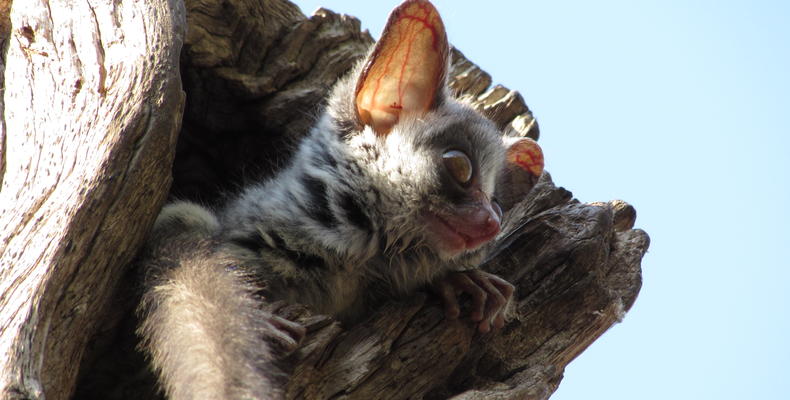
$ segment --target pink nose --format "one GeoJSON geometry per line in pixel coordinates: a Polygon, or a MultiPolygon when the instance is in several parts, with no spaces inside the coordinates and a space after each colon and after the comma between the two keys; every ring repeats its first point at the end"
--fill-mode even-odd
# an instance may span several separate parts
{"type": "Polygon", "coordinates": [[[499,209],[498,205],[494,205],[484,193],[478,190],[475,194],[474,197],[476,201],[472,208],[474,211],[470,213],[469,218],[470,216],[469,222],[477,226],[478,231],[483,235],[489,235],[492,237],[498,233],[500,229],[501,219],[501,209],[499,209]]]}
{"type": "Polygon", "coordinates": [[[467,237],[467,248],[473,248],[492,239],[499,233],[500,229],[501,219],[499,214],[487,199],[482,199],[482,201],[459,210],[454,228],[467,237]]]}
{"type": "Polygon", "coordinates": [[[491,236],[496,235],[499,231],[501,222],[500,217],[488,201],[486,201],[470,216],[469,223],[476,228],[480,235],[486,236],[490,235],[491,236]]]}

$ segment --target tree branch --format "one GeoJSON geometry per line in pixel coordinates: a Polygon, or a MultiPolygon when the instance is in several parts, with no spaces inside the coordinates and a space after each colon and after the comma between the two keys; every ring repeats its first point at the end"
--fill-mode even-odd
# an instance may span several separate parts
{"type": "MultiPolygon", "coordinates": [[[[69,398],[79,369],[80,377],[76,398],[156,398],[151,376],[134,345],[135,271],[123,273],[168,192],[170,166],[184,98],[179,86],[179,50],[184,27],[182,4],[175,0],[128,4],[114,2],[69,6],[59,1],[32,0],[39,3],[12,8],[8,22],[0,20],[4,48],[4,124],[0,124],[0,174],[2,178],[0,240],[0,352],[0,393],[10,398],[69,398]]],[[[545,173],[535,191],[506,216],[502,234],[493,245],[497,254],[484,266],[518,286],[512,319],[500,333],[480,335],[467,320],[446,320],[435,299],[420,293],[404,302],[388,304],[357,326],[344,327],[324,316],[314,316],[298,305],[283,306],[278,312],[308,326],[307,342],[286,360],[293,370],[287,389],[288,398],[546,399],[556,389],[566,365],[629,310],[641,286],[640,261],[650,242],[645,232],[633,229],[635,209],[621,201],[581,205],[545,173]]],[[[305,134],[332,84],[360,58],[373,41],[356,19],[321,10],[308,19],[286,0],[187,0],[186,7],[187,33],[180,59],[186,101],[173,170],[172,196],[216,203],[245,182],[270,175],[289,158],[293,143],[305,134]]],[[[491,78],[457,51],[453,52],[451,87],[513,135],[538,137],[538,124],[518,93],[491,83],[491,78]]]]}

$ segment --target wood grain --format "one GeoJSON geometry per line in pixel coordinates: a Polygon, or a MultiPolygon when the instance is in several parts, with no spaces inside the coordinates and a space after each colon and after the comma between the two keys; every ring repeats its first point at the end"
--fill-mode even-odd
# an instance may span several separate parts
{"type": "MultiPolygon", "coordinates": [[[[317,114],[331,85],[363,55],[374,41],[355,18],[323,10],[308,18],[285,0],[212,0],[74,3],[55,0],[0,1],[0,9],[11,3],[7,21],[0,11],[0,42],[4,47],[1,67],[5,83],[0,128],[0,267],[0,394],[11,399],[69,398],[92,399],[150,399],[158,396],[133,334],[137,276],[126,268],[167,195],[212,204],[247,181],[271,175],[284,163],[317,114]]],[[[363,323],[348,328],[293,304],[282,308],[279,313],[304,322],[309,332],[304,344],[285,361],[292,373],[286,392],[292,399],[546,399],[556,390],[566,365],[614,323],[620,322],[635,300],[641,285],[640,261],[650,243],[646,232],[633,228],[636,210],[622,200],[582,205],[545,173],[536,189],[504,218],[503,233],[492,246],[496,255],[484,266],[518,286],[512,319],[501,332],[481,336],[467,320],[445,320],[436,299],[422,293],[386,305],[363,323]]],[[[539,138],[538,123],[518,92],[492,83],[492,77],[453,49],[450,87],[497,123],[507,134],[539,138]]]]}

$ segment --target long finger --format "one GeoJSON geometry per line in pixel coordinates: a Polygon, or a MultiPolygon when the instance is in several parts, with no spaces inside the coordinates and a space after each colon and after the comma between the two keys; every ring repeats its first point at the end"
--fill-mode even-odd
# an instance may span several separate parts
{"type": "Polygon", "coordinates": [[[451,284],[444,280],[440,280],[433,285],[434,290],[441,299],[444,305],[445,313],[446,317],[452,319],[458,318],[460,314],[460,308],[455,291],[455,288],[451,284]]]}
{"type": "Polygon", "coordinates": [[[485,312],[485,308],[488,296],[484,289],[482,288],[470,278],[468,273],[461,272],[457,273],[454,273],[448,277],[451,281],[451,284],[463,292],[469,294],[472,298],[472,304],[470,316],[473,321],[480,321],[484,320],[485,312]]]}
{"type": "Polygon", "coordinates": [[[505,305],[498,311],[493,323],[496,329],[500,329],[505,326],[506,314],[515,291],[515,287],[507,281],[495,275],[490,275],[489,278],[490,282],[499,289],[505,299],[505,305]]]}
{"type": "Polygon", "coordinates": [[[498,286],[494,285],[491,279],[494,276],[481,271],[476,271],[469,274],[471,279],[488,294],[484,318],[491,321],[507,303],[507,299],[498,286]]]}

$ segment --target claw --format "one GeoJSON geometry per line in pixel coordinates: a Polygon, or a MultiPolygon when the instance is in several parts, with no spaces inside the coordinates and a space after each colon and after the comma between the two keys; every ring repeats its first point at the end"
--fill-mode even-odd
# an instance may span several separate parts
{"type": "Polygon", "coordinates": [[[478,322],[478,330],[482,333],[487,333],[491,331],[501,329],[505,324],[505,313],[509,302],[514,292],[514,286],[495,275],[478,270],[452,272],[433,283],[433,289],[437,293],[444,303],[446,316],[451,319],[457,318],[460,313],[460,307],[457,299],[459,294],[465,293],[471,296],[472,302],[470,316],[473,322],[478,322]]]}
{"type": "Polygon", "coordinates": [[[306,330],[302,325],[276,315],[270,315],[267,320],[271,326],[267,335],[275,346],[282,354],[286,355],[296,350],[306,334],[306,330]]]}

